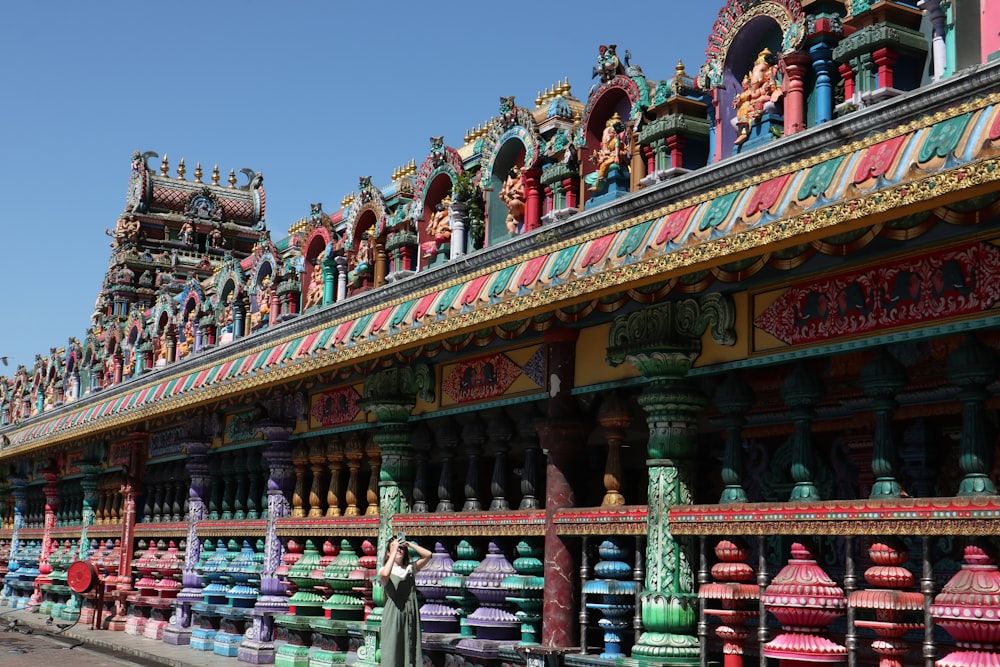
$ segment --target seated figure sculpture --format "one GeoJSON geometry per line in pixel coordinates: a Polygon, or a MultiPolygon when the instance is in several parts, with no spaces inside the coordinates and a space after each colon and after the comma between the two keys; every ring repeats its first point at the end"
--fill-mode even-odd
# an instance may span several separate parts
{"type": "Polygon", "coordinates": [[[450,197],[446,196],[442,201],[435,206],[434,212],[428,221],[426,229],[427,240],[420,245],[424,259],[433,260],[441,247],[450,241],[452,233],[449,216],[450,197]]]}
{"type": "Polygon", "coordinates": [[[611,168],[617,166],[620,172],[628,166],[628,156],[626,128],[619,115],[616,111],[608,120],[603,131],[600,145],[591,156],[591,160],[597,165],[597,169],[586,180],[592,192],[600,190],[606,185],[611,168]]]}
{"type": "Polygon", "coordinates": [[[737,137],[734,143],[737,147],[746,142],[750,135],[751,128],[764,114],[773,110],[776,103],[782,96],[782,91],[776,75],[777,67],[771,61],[771,51],[765,47],[759,53],[750,72],[743,78],[743,89],[733,101],[733,108],[737,111],[734,121],[737,132],[737,137]]]}
{"type": "Polygon", "coordinates": [[[523,229],[525,208],[525,191],[519,168],[515,166],[510,171],[499,194],[500,199],[504,202],[508,209],[508,213],[505,222],[508,232],[512,234],[520,233],[523,229]]]}

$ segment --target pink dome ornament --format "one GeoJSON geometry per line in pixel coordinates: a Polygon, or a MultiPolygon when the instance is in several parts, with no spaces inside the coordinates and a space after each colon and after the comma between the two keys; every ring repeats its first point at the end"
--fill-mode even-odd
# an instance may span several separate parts
{"type": "Polygon", "coordinates": [[[953,637],[959,650],[951,653],[936,662],[938,667],[1000,667],[1000,575],[994,558],[982,545],[970,544],[965,549],[965,563],[935,598],[929,612],[936,623],[953,637]]]}

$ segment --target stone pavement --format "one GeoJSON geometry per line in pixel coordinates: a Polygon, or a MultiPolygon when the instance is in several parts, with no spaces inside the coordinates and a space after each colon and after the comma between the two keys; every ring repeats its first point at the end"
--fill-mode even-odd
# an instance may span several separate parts
{"type": "MultiPolygon", "coordinates": [[[[7,633],[1,631],[13,620],[17,620],[17,628],[31,628],[33,633],[46,634],[83,643],[87,648],[143,665],[175,667],[240,667],[248,664],[240,662],[234,657],[227,657],[208,652],[197,651],[186,646],[177,646],[144,637],[129,635],[125,633],[91,629],[89,625],[78,624],[62,629],[54,625],[45,625],[46,615],[0,607],[0,645],[4,644],[7,633]]],[[[18,636],[11,632],[13,638],[18,636]]],[[[66,621],[56,621],[62,624],[66,621]]]]}

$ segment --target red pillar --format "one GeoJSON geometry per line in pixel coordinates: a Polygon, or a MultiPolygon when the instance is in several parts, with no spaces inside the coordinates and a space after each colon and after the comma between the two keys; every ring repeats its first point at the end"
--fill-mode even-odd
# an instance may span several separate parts
{"type": "Polygon", "coordinates": [[[875,62],[878,68],[878,88],[893,88],[893,66],[897,57],[897,53],[892,49],[885,47],[874,51],[873,56],[875,62]]]}
{"type": "Polygon", "coordinates": [[[810,64],[810,60],[806,54],[794,53],[784,57],[786,74],[787,74],[784,96],[784,135],[787,136],[805,130],[804,96],[804,76],[810,64]]]}
{"type": "Polygon", "coordinates": [[[844,83],[844,96],[845,100],[849,100],[854,97],[855,91],[855,75],[850,63],[839,64],[838,71],[844,83]]]}
{"type": "Polygon", "coordinates": [[[34,581],[34,590],[30,599],[33,605],[41,604],[43,595],[41,589],[42,585],[52,585],[52,580],[49,576],[53,570],[49,558],[53,550],[52,545],[52,531],[55,526],[58,503],[58,477],[55,470],[47,468],[40,471],[46,482],[44,486],[45,503],[44,514],[43,534],[39,557],[38,569],[40,574],[34,581]]]}
{"type": "Polygon", "coordinates": [[[683,148],[685,141],[683,136],[679,135],[673,135],[666,138],[667,145],[670,152],[671,168],[681,168],[683,165],[683,148]]]}
{"type": "Polygon", "coordinates": [[[547,455],[545,498],[546,520],[544,542],[544,578],[541,643],[542,647],[563,648],[578,645],[576,611],[577,571],[572,554],[556,531],[554,516],[559,509],[575,506],[575,498],[570,479],[570,471],[579,458],[579,444],[587,436],[587,428],[576,412],[576,400],[569,394],[575,383],[575,344],[578,337],[578,330],[559,328],[546,331],[544,337],[548,359],[550,378],[548,416],[537,423],[536,427],[543,450],[547,455]]]}
{"type": "Polygon", "coordinates": [[[524,231],[528,232],[541,226],[541,204],[542,196],[541,192],[542,188],[540,181],[541,170],[533,168],[531,169],[524,169],[522,173],[525,189],[525,206],[524,231]]]}
{"type": "Polygon", "coordinates": [[[128,463],[125,467],[125,476],[121,487],[122,499],[121,549],[117,576],[109,577],[108,582],[114,588],[115,606],[115,614],[109,622],[109,630],[124,631],[127,618],[127,608],[126,597],[133,592],[132,583],[132,564],[133,560],[136,517],[136,498],[141,492],[142,469],[144,465],[144,452],[149,437],[145,434],[134,434],[127,441],[119,444],[128,451],[128,463]]]}
{"type": "Polygon", "coordinates": [[[578,204],[578,197],[579,179],[577,178],[571,177],[563,180],[562,182],[565,194],[565,206],[568,208],[577,208],[578,204]]]}

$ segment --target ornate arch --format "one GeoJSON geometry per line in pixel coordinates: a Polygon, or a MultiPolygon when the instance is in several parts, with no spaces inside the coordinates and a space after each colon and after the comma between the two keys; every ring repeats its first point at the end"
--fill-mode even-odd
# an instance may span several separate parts
{"type": "Polygon", "coordinates": [[[443,145],[443,137],[431,137],[431,151],[419,168],[415,177],[414,188],[414,199],[409,214],[412,219],[421,220],[426,203],[426,190],[440,175],[446,174],[453,184],[456,177],[464,172],[461,158],[457,150],[443,145]]]}
{"type": "Polygon", "coordinates": [[[376,236],[381,236],[385,235],[388,216],[385,198],[380,189],[372,185],[370,176],[359,178],[359,193],[352,201],[345,217],[346,227],[345,248],[354,250],[354,242],[358,232],[357,225],[359,220],[365,212],[370,211],[374,213],[376,220],[374,227],[376,236]]]}
{"type": "Polygon", "coordinates": [[[538,166],[541,156],[542,141],[537,123],[530,110],[515,105],[513,97],[501,98],[500,116],[492,120],[486,133],[482,139],[481,170],[480,182],[485,185],[490,183],[495,165],[496,158],[504,144],[513,139],[519,140],[524,146],[525,151],[524,168],[532,168],[538,166]]]}
{"type": "Polygon", "coordinates": [[[782,33],[782,55],[799,49],[805,36],[805,25],[806,15],[799,0],[761,0],[751,3],[745,3],[738,0],[730,0],[721,10],[713,28],[706,51],[706,61],[702,66],[698,78],[700,86],[706,90],[723,85],[723,74],[729,50],[741,29],[753,20],[762,17],[769,17],[777,23],[782,33]]]}
{"type": "MultiPolygon", "coordinates": [[[[609,95],[615,95],[614,91],[622,91],[630,102],[630,108],[634,108],[640,101],[641,92],[637,83],[626,74],[619,74],[600,84],[590,95],[582,113],[580,126],[586,129],[590,126],[592,115],[595,109],[603,107],[601,103],[609,95]]],[[[584,131],[577,139],[580,147],[584,145],[586,138],[584,131]]],[[[602,117],[601,122],[602,129],[604,120],[602,117]]]]}

